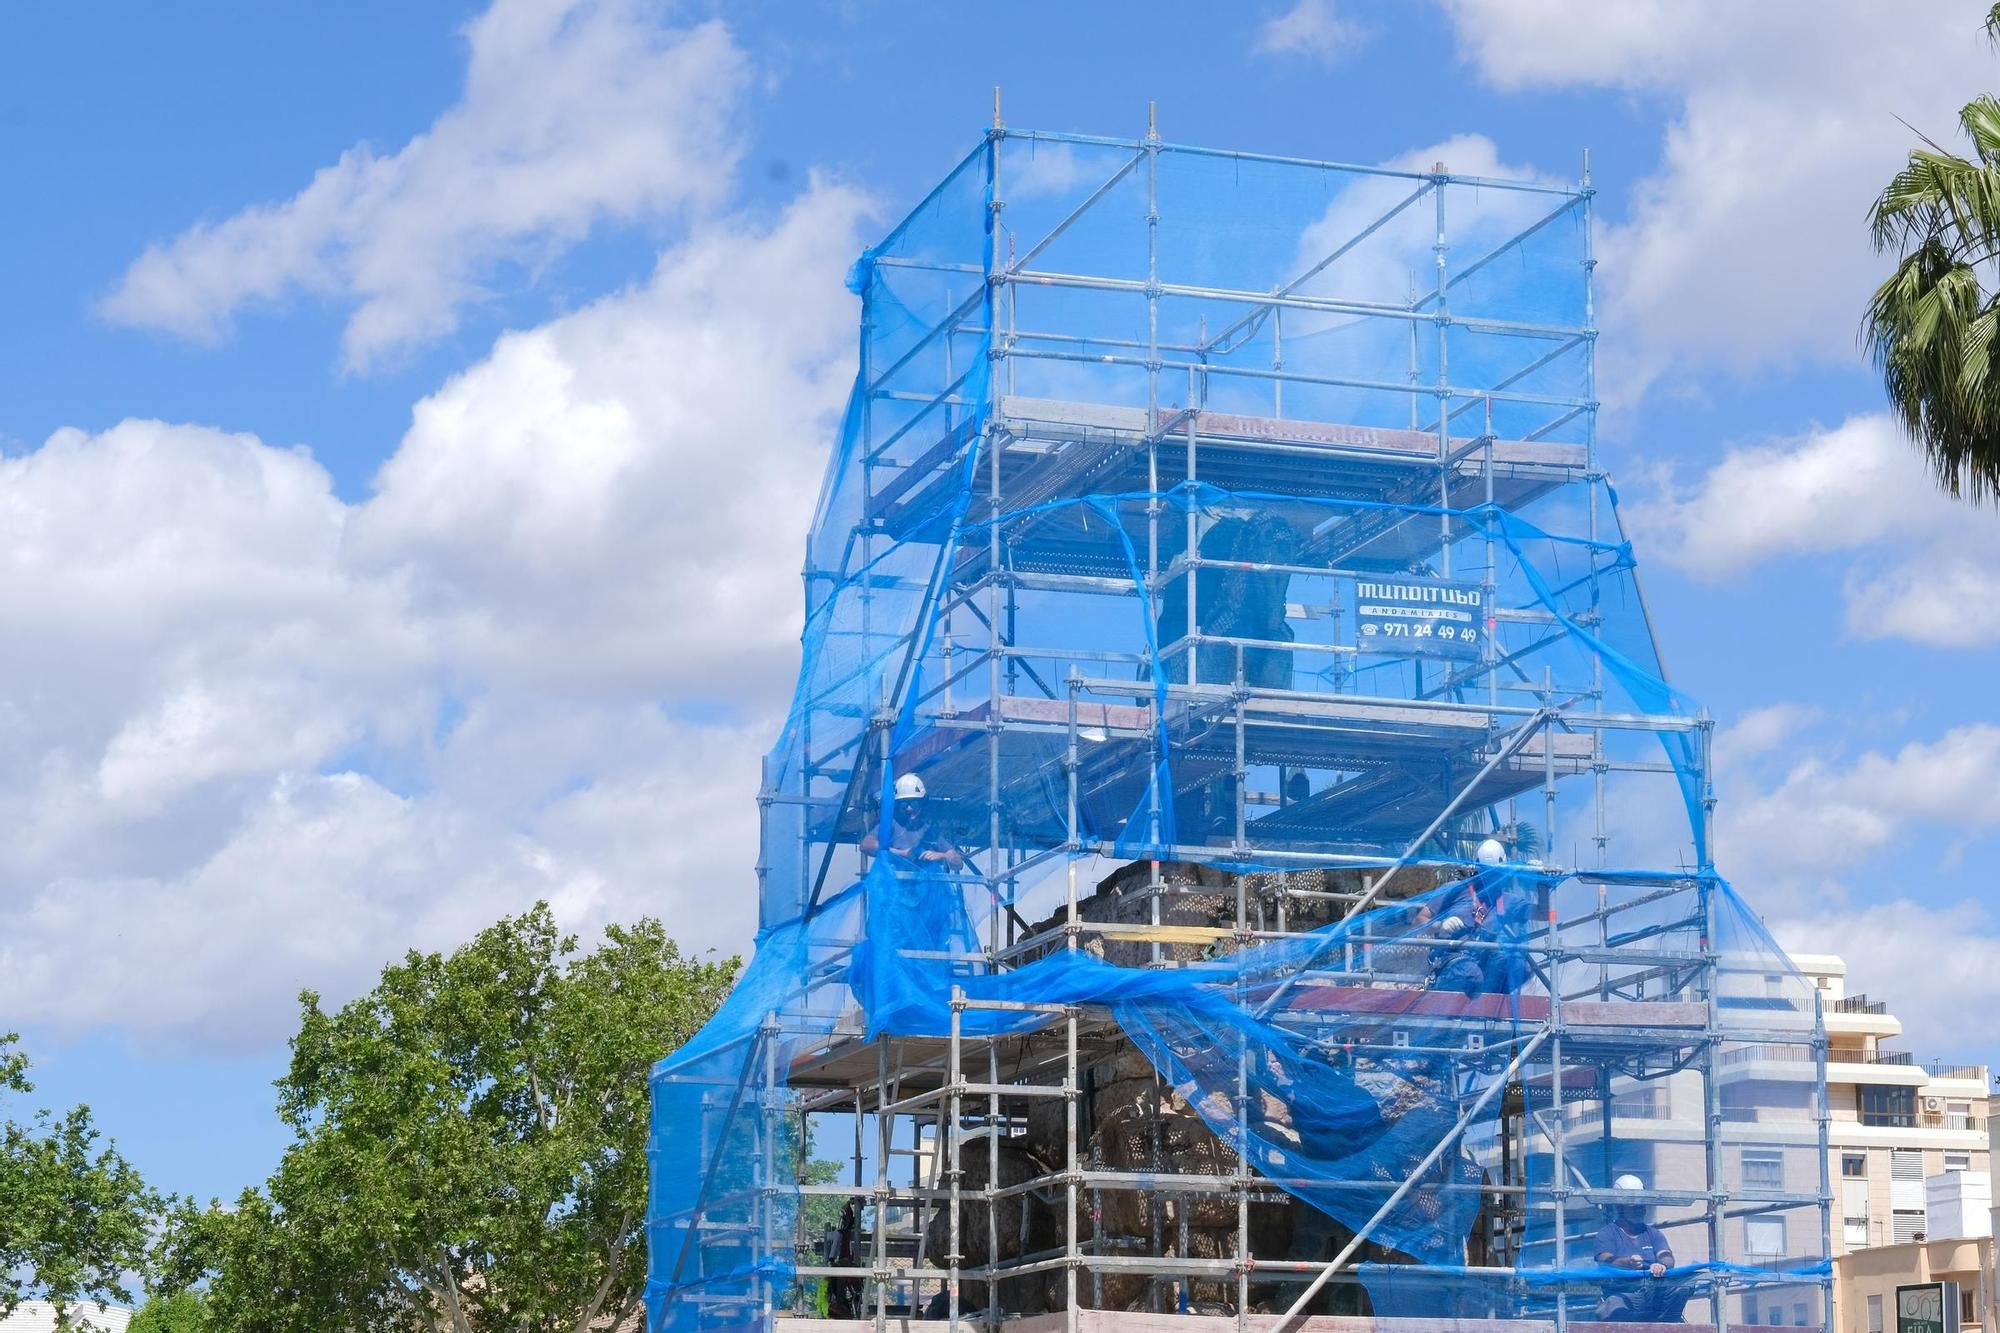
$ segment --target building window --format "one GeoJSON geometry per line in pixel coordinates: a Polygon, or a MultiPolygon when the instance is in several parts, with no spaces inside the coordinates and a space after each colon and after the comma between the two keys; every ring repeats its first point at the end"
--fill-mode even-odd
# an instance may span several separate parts
{"type": "Polygon", "coordinates": [[[1948,1102],[1946,1109],[1946,1128],[1952,1130],[1965,1130],[1970,1128],[1970,1119],[1971,1109],[1968,1102],[1948,1102]]]}
{"type": "Polygon", "coordinates": [[[1923,1151],[1915,1149],[1892,1149],[1890,1156],[1890,1173],[1892,1181],[1922,1181],[1925,1177],[1923,1151]]]}
{"type": "Polygon", "coordinates": [[[1974,1292],[1974,1286],[1967,1284],[1960,1287],[1961,1315],[1961,1328],[1971,1326],[1976,1322],[1974,1292]]]}
{"type": "Polygon", "coordinates": [[[1742,1182],[1745,1189],[1772,1191],[1780,1191],[1783,1187],[1782,1155],[1776,1151],[1746,1150],[1742,1152],[1742,1182]]]}
{"type": "Polygon", "coordinates": [[[1866,1174],[1866,1153],[1843,1153],[1841,1159],[1841,1173],[1844,1178],[1864,1178],[1866,1174]]]}
{"type": "Polygon", "coordinates": [[[1944,1156],[1944,1171],[1949,1172],[1969,1172],[1971,1168],[1969,1153],[1954,1153],[1946,1152],[1944,1156]]]}
{"type": "Polygon", "coordinates": [[[1884,1333],[1883,1299],[1882,1295],[1868,1295],[1867,1300],[1867,1333],[1884,1333]]]}
{"type": "Polygon", "coordinates": [[[1746,1252],[1749,1257],[1757,1259],[1783,1257],[1786,1251],[1784,1218],[1780,1217],[1751,1217],[1746,1220],[1745,1234],[1746,1252]]]}
{"type": "Polygon", "coordinates": [[[1914,1090],[1907,1087],[1864,1085],[1859,1090],[1860,1095],[1859,1116],[1862,1124],[1875,1127],[1915,1127],[1916,1113],[1914,1090]]]}
{"type": "Polygon", "coordinates": [[[1850,1248],[1863,1248],[1869,1245],[1869,1222],[1867,1216],[1849,1216],[1843,1220],[1843,1242],[1850,1248]]]}
{"type": "Polygon", "coordinates": [[[1793,1305],[1793,1323],[1798,1326],[1803,1327],[1807,1325],[1808,1305],[1804,1302],[1798,1302],[1793,1305]]]}
{"type": "Polygon", "coordinates": [[[1921,1211],[1897,1210],[1892,1213],[1891,1239],[1892,1243],[1900,1244],[1914,1241],[1925,1233],[1925,1213],[1921,1211]]]}

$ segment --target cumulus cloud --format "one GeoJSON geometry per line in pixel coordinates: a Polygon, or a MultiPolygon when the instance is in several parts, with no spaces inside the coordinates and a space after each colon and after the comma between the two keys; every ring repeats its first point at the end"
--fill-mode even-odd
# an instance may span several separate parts
{"type": "Polygon", "coordinates": [[[1299,56],[1323,65],[1335,64],[1360,49],[1370,37],[1368,29],[1359,23],[1340,14],[1333,0],[1297,0],[1290,8],[1266,20],[1258,27],[1253,48],[1258,54],[1299,56]]]}
{"type": "Polygon", "coordinates": [[[1905,1023],[1910,1045],[1922,1055],[1969,1058],[2000,1042],[2000,1008],[1984,1002],[2000,992],[1990,961],[2000,946],[2000,931],[1981,904],[1946,888],[1955,849],[2000,829],[2000,726],[1976,722],[1892,748],[1853,749],[1839,738],[1839,720],[1810,705],[1783,703],[1753,711],[1717,735],[1717,844],[1723,869],[1760,912],[1783,947],[1800,953],[1837,953],[1848,960],[1850,986],[1886,997],[1905,1023]]]}
{"type": "Polygon", "coordinates": [[[1732,580],[1762,562],[1804,554],[1850,554],[1844,585],[1847,629],[1858,638],[1898,638],[1935,647],[1980,647],[2000,638],[2000,516],[1946,499],[1897,422],[1885,414],[1866,414],[1794,437],[1732,449],[1692,485],[1682,486],[1665,473],[1657,495],[1634,502],[1627,511],[1634,533],[1651,555],[1706,581],[1732,580]]]}
{"type": "Polygon", "coordinates": [[[2000,826],[2000,727],[1980,722],[1956,728],[1931,741],[1912,741],[1891,754],[1872,750],[1854,759],[1832,759],[1800,746],[1774,787],[1729,801],[1720,820],[1720,843],[1730,849],[1733,864],[1743,863],[1761,876],[1836,875],[1889,846],[1916,825],[1962,834],[1986,832],[2000,826]]]}
{"type": "Polygon", "coordinates": [[[143,252],[100,306],[110,320],[208,342],[223,338],[240,311],[310,295],[353,306],[342,340],[347,364],[362,369],[386,354],[447,332],[502,265],[546,265],[601,224],[670,218],[706,211],[725,199],[739,150],[730,119],[747,79],[747,62],[720,21],[674,30],[661,27],[651,0],[499,0],[465,27],[468,60],[463,94],[429,128],[386,156],[364,142],[349,149],[288,200],[255,204],[219,221],[203,221],[143,252]]]}
{"type": "MultiPolygon", "coordinates": [[[[1306,294],[1398,304],[1434,287],[1436,280],[1436,224],[1430,203],[1409,207],[1364,240],[1356,240],[1416,191],[1419,183],[1402,177],[1355,176],[1341,187],[1318,220],[1303,230],[1293,263],[1297,272],[1309,272],[1337,251],[1345,252],[1297,289],[1306,294]]],[[[1452,200],[1452,254],[1479,257],[1522,231],[1549,210],[1547,200],[1539,195],[1508,190],[1472,190],[1452,200]]],[[[1379,165],[1393,171],[1429,173],[1441,165],[1449,172],[1469,177],[1548,181],[1534,170],[1503,161],[1496,143],[1482,134],[1463,134],[1403,152],[1379,165]]],[[[1304,333],[1356,322],[1347,316],[1306,313],[1288,318],[1287,328],[1304,333]]],[[[1365,325],[1368,336],[1401,346],[1405,331],[1365,325]]]]}
{"type": "Polygon", "coordinates": [[[1899,1045],[1924,1058],[1974,1059],[2000,1043],[2000,972],[1992,964],[2000,948],[2000,929],[1982,906],[1969,900],[1937,907],[1899,897],[1856,909],[1826,911],[1772,920],[1771,929],[1781,945],[1796,953],[1838,953],[1848,962],[1848,988],[1884,998],[1905,1027],[1899,1045]]]}
{"type": "MultiPolygon", "coordinates": [[[[405,947],[448,948],[503,913],[549,898],[567,927],[585,929],[650,913],[664,917],[687,946],[741,949],[752,917],[757,730],[674,724],[633,705],[622,710],[565,709],[560,721],[582,733],[620,726],[639,755],[591,754],[588,784],[557,799],[519,804],[488,801],[475,785],[448,782],[419,794],[401,794],[363,773],[279,769],[233,806],[230,827],[186,867],[53,875],[5,907],[6,942],[0,945],[0,1001],[16,1020],[74,1030],[107,1024],[146,1038],[230,1045],[272,1039],[290,1028],[292,994],[307,984],[339,996],[361,989],[383,961],[405,947]]],[[[465,768],[496,757],[472,745],[451,745],[440,766],[465,768]]],[[[533,704],[517,698],[497,703],[510,712],[533,704]]]]}
{"type": "Polygon", "coordinates": [[[664,256],[649,283],[526,333],[503,336],[489,357],[416,406],[412,426],[350,534],[358,561],[403,575],[410,594],[456,655],[523,682],[546,676],[691,696],[768,698],[795,670],[802,547],[833,426],[852,379],[853,301],[837,278],[858,248],[862,196],[830,184],[812,190],[770,230],[751,234],[732,222],[706,227],[664,256]]]}
{"type": "Polygon", "coordinates": [[[1655,173],[1638,185],[1628,216],[1604,229],[1599,251],[1605,324],[1626,330],[1604,349],[1606,395],[1630,400],[1658,377],[1679,370],[1751,371],[1808,360],[1852,362],[1862,304],[1883,271],[1863,227],[1864,210],[1915,142],[1906,121],[1943,142],[1952,138],[1957,108],[1994,80],[1994,55],[1979,32],[1985,6],[1966,0],[1915,7],[1876,5],[1865,0],[1779,0],[1749,5],[1726,0],[1642,0],[1610,6],[1589,0],[1442,0],[1467,58],[1487,81],[1507,89],[1594,87],[1665,96],[1673,107],[1655,173]]]}
{"type": "Polygon", "coordinates": [[[577,929],[653,912],[693,947],[742,948],[755,921],[757,755],[774,732],[796,661],[801,541],[852,367],[852,300],[841,284],[864,204],[853,191],[819,183],[770,223],[716,220],[664,254],[649,281],[495,345],[491,355],[426,398],[366,502],[345,504],[311,453],[201,427],[130,420],[96,436],[68,430],[0,466],[0,626],[12,647],[0,715],[0,1007],[21,1022],[75,1030],[105,1024],[167,1040],[257,1043],[287,1031],[296,988],[350,991],[403,946],[443,946],[543,896],[577,929]]]}

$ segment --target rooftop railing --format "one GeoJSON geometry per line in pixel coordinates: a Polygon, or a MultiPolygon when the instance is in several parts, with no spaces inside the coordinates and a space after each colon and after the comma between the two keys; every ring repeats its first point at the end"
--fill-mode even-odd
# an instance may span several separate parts
{"type": "Polygon", "coordinates": [[[1924,1066],[1929,1075],[1934,1078],[1966,1079],[1984,1082],[1988,1080],[1988,1071],[1986,1066],[1979,1064],[1953,1064],[1941,1061],[1930,1061],[1924,1066]]]}

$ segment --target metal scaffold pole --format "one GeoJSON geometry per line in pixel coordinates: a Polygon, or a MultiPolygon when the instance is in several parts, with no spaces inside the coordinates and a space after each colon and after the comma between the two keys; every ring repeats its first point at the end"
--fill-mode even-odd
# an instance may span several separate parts
{"type": "Polygon", "coordinates": [[[1320,1301],[1371,1311],[1383,1333],[1426,1301],[1570,1333],[1616,1291],[1595,1267],[1599,1212],[1629,1174],[1686,1257],[1688,1305],[1727,1333],[1736,1292],[1831,1281],[1802,1267],[1832,1247],[1824,1018],[1715,870],[1714,721],[1670,689],[1596,435],[1593,186],[1506,181],[1169,144],[1149,103],[1143,136],[1111,138],[1007,128],[997,87],[985,138],[859,262],[860,371],[810,533],[800,685],[759,785],[761,948],[793,951],[783,978],[760,952],[755,998],[725,1007],[688,1103],[692,1183],[656,1180],[650,1234],[674,1238],[648,1272],[684,1332],[772,1323],[822,1279],[829,1314],[878,1333],[943,1313],[953,1333],[1035,1315],[1067,1333],[1164,1333],[1179,1318],[1227,1319],[1238,1333],[1284,1333],[1320,1301]],[[1692,856],[1629,870],[1623,816],[1684,804],[1692,856]],[[852,1162],[808,1179],[814,1130],[849,1116],[852,1162]],[[1790,1214],[1788,1274],[1746,1238],[1752,1219],[1790,1214]],[[821,1197],[844,1207],[832,1237],[802,1237],[795,1203],[821,1197]],[[1806,1193],[1808,1137],[1818,1142],[1818,1196],[1806,1193]]]}

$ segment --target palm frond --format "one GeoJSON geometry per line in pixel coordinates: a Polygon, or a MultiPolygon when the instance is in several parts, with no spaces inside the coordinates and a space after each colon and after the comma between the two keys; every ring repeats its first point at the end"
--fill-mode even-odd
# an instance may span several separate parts
{"type": "MultiPolygon", "coordinates": [[[[1860,339],[1881,375],[1890,403],[1943,489],[1977,503],[2000,497],[2000,334],[2000,298],[1983,279],[2000,269],[2000,98],[1983,94],[1962,107],[1958,125],[1973,149],[1971,157],[1953,153],[1923,136],[1869,210],[1870,235],[1878,252],[1897,254],[1896,266],[1867,300],[1860,339]]],[[[1994,3],[1987,19],[1987,32],[2000,43],[2000,3],[1994,3]]]]}

